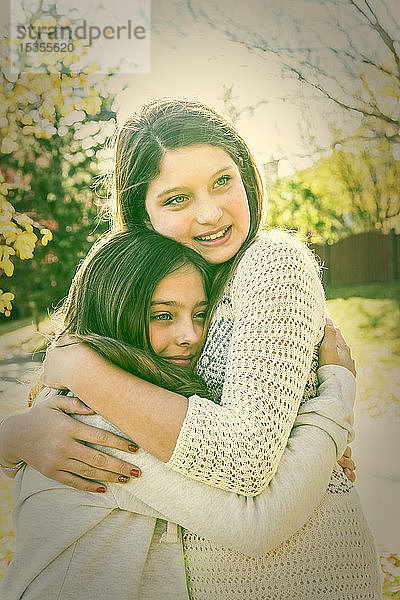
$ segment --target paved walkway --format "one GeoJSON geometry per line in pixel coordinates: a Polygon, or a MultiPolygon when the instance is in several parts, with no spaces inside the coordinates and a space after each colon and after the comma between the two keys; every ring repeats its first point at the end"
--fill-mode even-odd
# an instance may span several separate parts
{"type": "Polygon", "coordinates": [[[356,404],[355,418],[356,438],[352,445],[353,452],[357,465],[357,488],[366,515],[375,536],[379,549],[383,552],[388,552],[400,554],[400,528],[399,509],[400,487],[400,416],[395,414],[390,409],[382,415],[373,416],[363,406],[363,402],[356,404]]]}

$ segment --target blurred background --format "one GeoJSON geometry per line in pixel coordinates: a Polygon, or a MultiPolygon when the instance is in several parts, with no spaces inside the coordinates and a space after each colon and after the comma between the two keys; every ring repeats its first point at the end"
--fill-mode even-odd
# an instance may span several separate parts
{"type": "MultiPolygon", "coordinates": [[[[291,228],[306,238],[322,261],[329,311],[353,349],[359,375],[354,454],[357,465],[357,487],[379,549],[384,576],[384,598],[400,598],[400,537],[398,511],[400,484],[398,458],[400,379],[400,242],[400,5],[398,0],[248,0],[244,3],[203,1],[143,0],[121,3],[119,17],[145,23],[140,57],[136,46],[118,46],[120,40],[74,40],[73,48],[62,53],[50,28],[94,22],[101,17],[104,27],[115,21],[115,1],[83,2],[79,9],[66,2],[1,0],[0,12],[3,16],[0,63],[0,293],[1,415],[24,406],[50,331],[49,313],[65,295],[78,264],[98,236],[108,228],[109,190],[107,184],[112,168],[112,137],[118,124],[152,98],[164,96],[195,98],[206,102],[233,121],[254,152],[264,174],[269,198],[265,226],[291,228]],[[33,34],[20,42],[11,25],[17,22],[33,34]],[[40,41],[51,42],[41,52],[40,41]]],[[[11,484],[3,477],[0,484],[0,577],[12,557],[14,538],[11,519],[11,484]]]]}

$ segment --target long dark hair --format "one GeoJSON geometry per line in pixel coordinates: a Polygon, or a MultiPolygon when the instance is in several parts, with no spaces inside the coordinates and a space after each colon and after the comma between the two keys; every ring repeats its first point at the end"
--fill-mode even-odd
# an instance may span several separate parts
{"type": "Polygon", "coordinates": [[[191,369],[170,363],[155,354],[150,345],[149,320],[151,300],[158,283],[169,274],[186,265],[191,265],[199,271],[203,279],[206,295],[210,294],[211,280],[208,264],[199,254],[177,242],[151,230],[134,232],[108,233],[96,243],[79,267],[73,280],[66,300],[57,312],[57,318],[62,324],[57,336],[61,339],[65,333],[72,334],[77,341],[88,345],[104,357],[124,369],[155,384],[187,396],[207,393],[204,381],[191,369]]]}
{"type": "Polygon", "coordinates": [[[148,185],[160,173],[160,165],[166,150],[198,144],[207,144],[221,148],[233,159],[239,169],[246,193],[249,206],[250,218],[249,232],[238,254],[224,264],[213,266],[214,276],[213,297],[217,299],[227,279],[244,252],[254,240],[261,224],[263,210],[264,190],[261,176],[254,159],[247,145],[231,124],[214,110],[197,101],[182,99],[167,99],[154,100],[145,105],[140,112],[129,118],[122,127],[119,133],[116,147],[115,164],[113,230],[119,231],[132,227],[136,230],[152,226],[146,211],[145,203],[148,185]]]}

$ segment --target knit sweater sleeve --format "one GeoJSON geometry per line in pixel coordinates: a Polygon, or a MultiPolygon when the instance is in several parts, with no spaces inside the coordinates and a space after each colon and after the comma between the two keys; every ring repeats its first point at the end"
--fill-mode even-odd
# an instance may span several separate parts
{"type": "Polygon", "coordinates": [[[289,437],[310,370],[313,352],[323,333],[325,308],[323,291],[318,275],[316,262],[306,246],[292,236],[279,232],[270,232],[266,237],[253,244],[242,257],[232,282],[231,299],[233,310],[233,332],[228,351],[226,372],[220,405],[194,395],[190,400],[188,411],[168,466],[186,476],[226,490],[249,496],[259,494],[273,478],[289,437]]]}
{"type": "MultiPolygon", "coordinates": [[[[127,484],[108,484],[114,495],[120,508],[129,511],[141,511],[138,502],[146,503],[165,518],[217,544],[240,552],[249,556],[262,556],[293,535],[308,519],[325,494],[337,455],[341,456],[348,441],[352,439],[353,407],[355,395],[355,378],[348,370],[337,366],[325,366],[319,372],[321,384],[317,396],[303,404],[299,413],[273,480],[260,494],[254,497],[247,497],[206,485],[168,469],[165,464],[144,451],[140,451],[135,457],[135,463],[143,470],[140,478],[127,484]]],[[[107,447],[106,451],[129,461],[127,454],[107,447]]],[[[78,416],[81,421],[94,418],[78,416]]]]}

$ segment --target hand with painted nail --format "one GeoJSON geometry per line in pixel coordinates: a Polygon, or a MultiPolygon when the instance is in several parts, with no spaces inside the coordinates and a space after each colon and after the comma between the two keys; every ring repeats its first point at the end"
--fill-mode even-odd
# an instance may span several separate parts
{"type": "Polygon", "coordinates": [[[140,477],[140,471],[136,466],[90,447],[87,443],[115,448],[135,454],[137,447],[133,442],[108,431],[87,425],[72,418],[70,414],[89,415],[94,412],[77,398],[58,394],[45,389],[42,393],[44,397],[28,411],[11,416],[3,422],[0,432],[0,463],[11,465],[23,460],[47,477],[81,490],[102,493],[107,482],[127,483],[131,477],[140,477]]]}
{"type": "Polygon", "coordinates": [[[350,447],[348,446],[345,451],[342,457],[338,460],[338,464],[343,468],[344,473],[349,480],[354,483],[356,479],[356,475],[355,472],[356,466],[354,462],[351,457],[352,457],[352,452],[350,447]]]}

